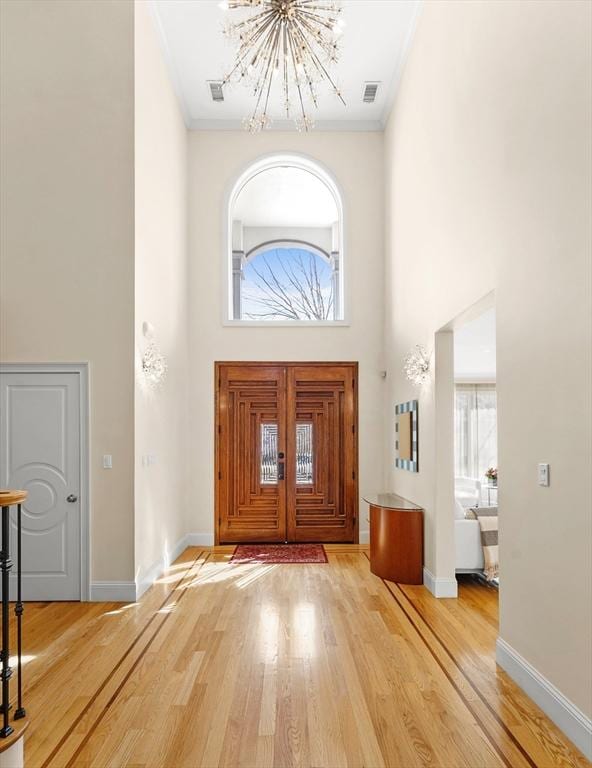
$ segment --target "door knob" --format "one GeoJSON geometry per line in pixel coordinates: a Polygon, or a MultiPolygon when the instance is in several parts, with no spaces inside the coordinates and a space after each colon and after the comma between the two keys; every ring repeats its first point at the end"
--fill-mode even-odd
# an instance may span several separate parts
{"type": "Polygon", "coordinates": [[[66,499],[66,501],[70,503],[74,503],[77,501],[78,497],[74,494],[69,494],[66,499]]]}

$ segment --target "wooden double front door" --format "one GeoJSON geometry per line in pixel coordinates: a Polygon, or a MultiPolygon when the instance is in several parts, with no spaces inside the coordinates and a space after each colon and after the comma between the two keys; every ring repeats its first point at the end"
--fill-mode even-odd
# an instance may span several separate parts
{"type": "Polygon", "coordinates": [[[216,525],[218,543],[260,542],[355,542],[357,538],[357,363],[216,363],[216,431],[216,525]]]}

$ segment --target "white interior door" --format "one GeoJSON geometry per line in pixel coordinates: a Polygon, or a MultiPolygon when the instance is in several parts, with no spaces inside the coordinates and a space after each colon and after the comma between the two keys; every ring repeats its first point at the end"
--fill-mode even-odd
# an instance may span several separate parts
{"type": "MultiPolygon", "coordinates": [[[[50,600],[81,600],[80,481],[80,375],[76,373],[4,373],[0,377],[0,487],[25,490],[29,493],[22,512],[22,545],[23,599],[39,601],[50,600]]],[[[14,586],[16,567],[16,511],[11,516],[11,558],[13,562],[11,597],[14,586]]]]}

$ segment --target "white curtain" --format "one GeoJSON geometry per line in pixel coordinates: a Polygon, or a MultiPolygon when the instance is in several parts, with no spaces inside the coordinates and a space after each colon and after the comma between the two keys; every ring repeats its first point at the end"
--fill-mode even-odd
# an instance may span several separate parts
{"type": "Polygon", "coordinates": [[[455,475],[474,478],[483,481],[486,470],[490,467],[497,468],[497,413],[495,384],[460,384],[456,386],[455,411],[455,475]]]}

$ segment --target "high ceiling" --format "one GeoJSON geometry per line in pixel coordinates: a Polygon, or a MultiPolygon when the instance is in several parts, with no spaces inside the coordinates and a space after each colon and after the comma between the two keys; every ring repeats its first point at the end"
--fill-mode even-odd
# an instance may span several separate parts
{"type": "MultiPolygon", "coordinates": [[[[332,92],[320,91],[319,108],[312,113],[317,129],[346,130],[381,130],[391,109],[420,6],[420,0],[345,0],[343,17],[346,24],[342,40],[342,54],[339,62],[332,70],[343,93],[347,106],[343,106],[332,92]],[[362,95],[366,81],[380,81],[376,101],[372,104],[363,104],[362,95]]],[[[220,10],[218,0],[151,0],[172,81],[181,104],[187,126],[196,129],[229,129],[241,127],[243,118],[252,111],[253,101],[249,89],[239,85],[225,88],[225,102],[216,104],[211,97],[208,81],[221,79],[228,71],[233,60],[233,45],[222,36],[222,28],[225,18],[232,17],[232,12],[220,10]]],[[[274,119],[273,129],[293,129],[292,121],[274,119]]],[[[273,115],[281,116],[279,96],[274,104],[273,115]]]]}

